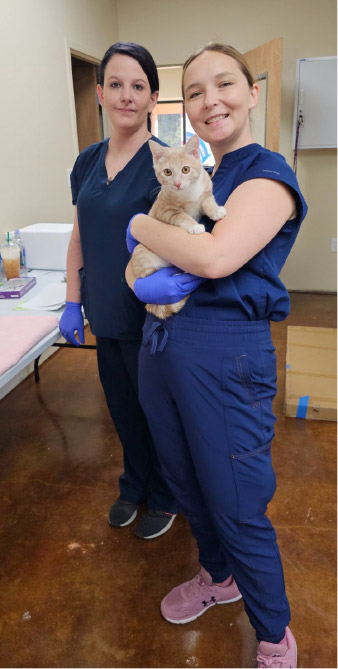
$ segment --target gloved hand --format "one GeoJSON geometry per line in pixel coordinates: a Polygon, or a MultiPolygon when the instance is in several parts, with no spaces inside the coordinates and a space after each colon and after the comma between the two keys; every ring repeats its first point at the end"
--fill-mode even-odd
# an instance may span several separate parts
{"type": "Polygon", "coordinates": [[[81,304],[73,302],[66,301],[66,306],[59,323],[59,329],[64,338],[70,343],[76,346],[80,345],[75,336],[75,332],[77,331],[80,342],[84,345],[84,321],[81,309],[81,304]]]}
{"type": "Polygon", "coordinates": [[[139,243],[133,236],[130,229],[131,228],[131,224],[133,220],[138,214],[135,214],[130,220],[128,226],[126,236],[127,247],[130,254],[132,254],[134,250],[134,249],[139,243]]]}
{"type": "Polygon", "coordinates": [[[199,285],[208,279],[202,278],[189,273],[185,273],[177,267],[170,266],[163,268],[144,278],[139,278],[135,280],[134,287],[134,292],[140,301],[151,304],[170,304],[178,302],[185,297],[198,288],[199,285]]]}

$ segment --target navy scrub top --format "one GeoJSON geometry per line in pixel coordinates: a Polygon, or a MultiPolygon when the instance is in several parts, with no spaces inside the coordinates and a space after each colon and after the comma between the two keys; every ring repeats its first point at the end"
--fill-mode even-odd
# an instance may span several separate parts
{"type": "MultiPolygon", "coordinates": [[[[297,212],[295,219],[287,221],[271,242],[241,268],[230,276],[205,282],[191,295],[179,315],[198,318],[219,319],[232,321],[245,320],[252,321],[263,320],[282,321],[289,315],[290,301],[287,290],[278,276],[296,239],[301,224],[307,212],[307,206],[299,188],[295,174],[280,154],[268,150],[255,143],[241,148],[223,156],[221,163],[213,178],[213,192],[218,205],[224,205],[232,192],[243,182],[256,178],[267,178],[282,182],[292,189],[295,200],[297,212]]],[[[215,223],[205,217],[201,221],[210,233],[215,223]]]]}
{"type": "MultiPolygon", "coordinates": [[[[77,205],[79,226],[84,266],[79,272],[81,280],[81,300],[93,334],[97,336],[121,339],[141,339],[142,328],[146,313],[144,305],[136,297],[125,281],[125,269],[130,257],[126,244],[126,231],[130,218],[137,213],[148,213],[155,199],[160,187],[154,172],[152,155],[147,140],[124,168],[116,176],[108,185],[105,161],[109,139],[87,147],[79,154],[71,174],[72,202],[77,205]]],[[[151,139],[165,145],[153,135],[151,139]]]]}

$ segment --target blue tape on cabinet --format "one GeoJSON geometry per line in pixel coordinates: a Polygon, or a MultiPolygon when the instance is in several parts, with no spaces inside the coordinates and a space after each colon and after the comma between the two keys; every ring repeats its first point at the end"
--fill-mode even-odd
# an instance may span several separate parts
{"type": "Polygon", "coordinates": [[[298,406],[297,411],[296,417],[299,418],[306,418],[307,411],[310,397],[308,394],[308,396],[304,396],[299,398],[298,406]]]}

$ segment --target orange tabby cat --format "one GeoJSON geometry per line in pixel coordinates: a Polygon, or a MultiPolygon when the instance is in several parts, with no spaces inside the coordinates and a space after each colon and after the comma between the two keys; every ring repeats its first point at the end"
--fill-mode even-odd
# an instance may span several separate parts
{"type": "MultiPolygon", "coordinates": [[[[217,205],[212,193],[212,181],[202,165],[200,159],[198,136],[194,135],[188,141],[185,146],[178,148],[165,147],[149,139],[149,146],[153,155],[154,169],[158,180],[161,184],[161,189],[148,215],[163,222],[183,228],[192,234],[199,234],[205,231],[205,227],[197,222],[203,213],[215,221],[224,217],[226,213],[224,207],[217,205]]],[[[135,278],[143,278],[171,264],[139,243],[135,248],[132,257],[132,265],[135,278]]],[[[146,310],[161,319],[164,319],[179,311],[190,295],[176,303],[167,305],[160,305],[146,304],[146,310]]]]}

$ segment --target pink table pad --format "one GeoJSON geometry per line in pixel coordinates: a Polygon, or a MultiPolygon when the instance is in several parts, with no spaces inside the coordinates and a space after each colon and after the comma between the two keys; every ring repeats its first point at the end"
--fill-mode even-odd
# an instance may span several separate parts
{"type": "Polygon", "coordinates": [[[0,376],[13,366],[40,341],[57,327],[59,323],[58,319],[54,316],[25,315],[19,316],[5,316],[0,318],[0,376]]]}

